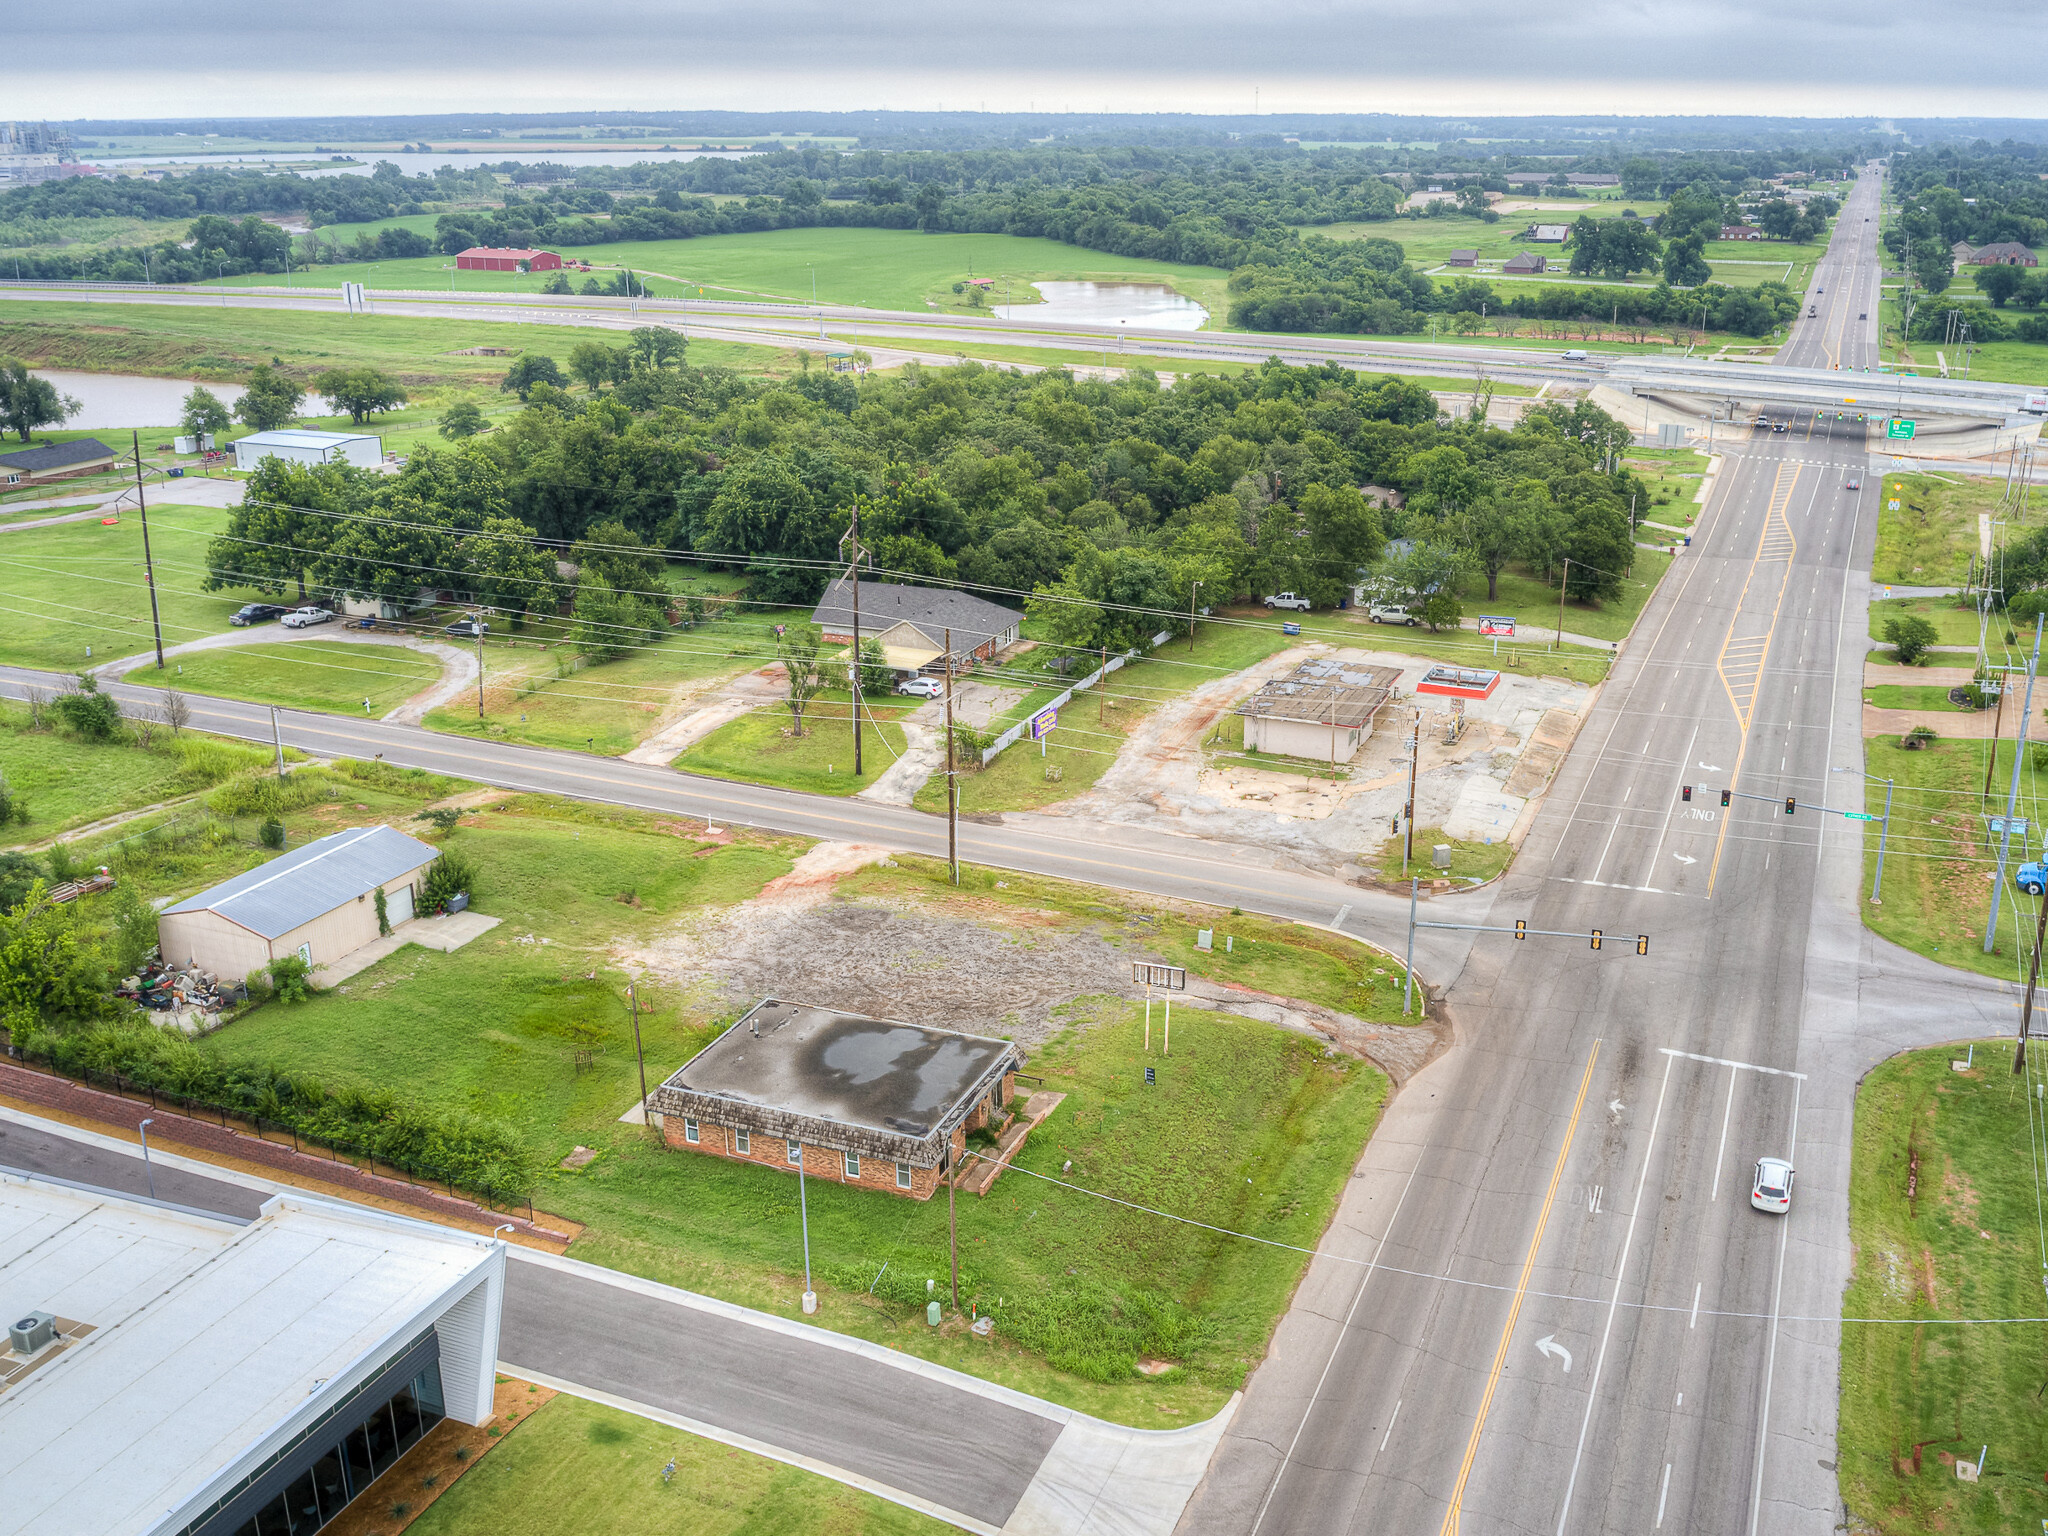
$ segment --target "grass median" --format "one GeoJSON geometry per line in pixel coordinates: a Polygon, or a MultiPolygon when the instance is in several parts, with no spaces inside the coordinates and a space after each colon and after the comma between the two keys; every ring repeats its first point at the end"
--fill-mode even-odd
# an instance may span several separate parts
{"type": "Polygon", "coordinates": [[[2011,1042],[1910,1052],[1881,1064],[1864,1079],[1856,1099],[1849,1205],[1855,1270],[1843,1299],[1838,1444],[1840,1490],[1857,1530],[2018,1533],[2048,1515],[2048,1411],[2043,1407],[2041,1362],[2048,1326],[2037,1322],[1965,1322],[1961,1319],[2033,1318],[2041,1314],[2039,1106],[2030,1097],[2042,1071],[2037,1056],[2027,1077],[2014,1077],[2011,1042]],[[1977,1463],[1985,1446],[1983,1475],[1973,1484],[1957,1478],[1955,1462],[1977,1463]]]}

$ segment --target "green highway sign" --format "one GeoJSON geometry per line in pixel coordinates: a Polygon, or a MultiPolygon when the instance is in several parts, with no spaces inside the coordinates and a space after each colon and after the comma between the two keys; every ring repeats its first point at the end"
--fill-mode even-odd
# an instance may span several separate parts
{"type": "Polygon", "coordinates": [[[1844,812],[1845,819],[1864,821],[1871,821],[1878,820],[1877,816],[1868,813],[1852,812],[1844,812]]]}
{"type": "Polygon", "coordinates": [[[1912,420],[1894,418],[1887,422],[1886,434],[1889,439],[1911,439],[1915,436],[1916,422],[1912,420]]]}

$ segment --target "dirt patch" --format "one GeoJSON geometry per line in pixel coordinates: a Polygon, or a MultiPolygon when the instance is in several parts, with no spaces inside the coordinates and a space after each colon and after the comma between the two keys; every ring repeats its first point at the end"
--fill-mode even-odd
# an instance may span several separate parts
{"type": "Polygon", "coordinates": [[[501,1443],[505,1433],[555,1396],[555,1390],[501,1375],[497,1380],[491,1417],[481,1426],[471,1426],[446,1417],[355,1498],[324,1530],[339,1536],[379,1536],[404,1530],[494,1447],[501,1443]]]}
{"type": "Polygon", "coordinates": [[[872,863],[890,864],[890,850],[872,845],[826,842],[815,845],[796,861],[789,873],[766,884],[758,897],[741,908],[807,909],[828,900],[840,879],[872,863]]]}

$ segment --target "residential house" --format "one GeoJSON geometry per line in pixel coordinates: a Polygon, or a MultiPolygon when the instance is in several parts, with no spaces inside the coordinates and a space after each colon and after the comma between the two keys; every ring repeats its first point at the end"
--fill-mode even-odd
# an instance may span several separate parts
{"type": "Polygon", "coordinates": [[[2039,262],[2032,249],[2018,242],[1997,242],[1974,250],[1965,260],[1972,265],[1999,265],[2035,268],[2039,262]]]}
{"type": "Polygon", "coordinates": [[[111,470],[115,459],[115,452],[95,438],[88,437],[0,454],[0,486],[28,485],[111,470]]]}
{"type": "Polygon", "coordinates": [[[1571,227],[1567,224],[1535,224],[1524,231],[1521,237],[1537,243],[1552,243],[1563,244],[1568,241],[1571,227]]]}
{"type": "Polygon", "coordinates": [[[1503,263],[1502,272],[1504,276],[1530,275],[1544,273],[1547,268],[1547,258],[1543,255],[1529,252],[1525,250],[1503,263]]]}
{"type": "Polygon", "coordinates": [[[1450,251],[1446,259],[1446,266],[1471,268],[1477,264],[1477,250],[1460,248],[1450,251]]]}
{"type": "Polygon", "coordinates": [[[1721,226],[1718,238],[1724,241],[1759,241],[1765,238],[1764,233],[1760,228],[1746,223],[1721,226]]]}
{"type": "MultiPolygon", "coordinates": [[[[956,668],[987,660],[1018,640],[1022,616],[1016,611],[952,588],[863,581],[858,584],[860,637],[881,637],[886,651],[893,647],[901,661],[891,661],[892,668],[909,676],[935,666],[942,670],[946,639],[950,630],[953,663],[956,668]]],[[[843,576],[830,585],[812,614],[827,644],[846,645],[853,641],[855,589],[843,576]]]]}

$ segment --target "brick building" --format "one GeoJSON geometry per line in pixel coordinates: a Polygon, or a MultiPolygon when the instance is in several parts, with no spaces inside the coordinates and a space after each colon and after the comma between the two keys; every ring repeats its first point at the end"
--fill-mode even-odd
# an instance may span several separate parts
{"type": "Polygon", "coordinates": [[[513,248],[472,247],[458,254],[456,260],[457,270],[517,271],[524,262],[526,270],[537,272],[561,269],[563,262],[559,255],[548,251],[513,248]]]}
{"type": "Polygon", "coordinates": [[[1009,1114],[1023,1057],[1010,1041],[855,1015],[771,998],[762,1001],[649,1095],[648,1115],[670,1147],[720,1156],[920,1199],[930,1198],[965,1151],[967,1134],[1009,1114]]]}

